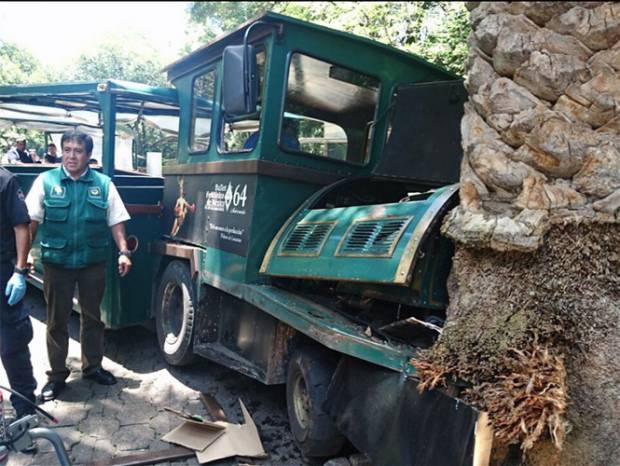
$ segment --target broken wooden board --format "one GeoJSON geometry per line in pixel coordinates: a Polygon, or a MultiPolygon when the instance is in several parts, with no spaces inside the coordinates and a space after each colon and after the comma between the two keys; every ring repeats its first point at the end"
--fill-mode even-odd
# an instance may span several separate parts
{"type": "Polygon", "coordinates": [[[227,417],[223,409],[219,403],[213,395],[200,392],[200,399],[203,404],[214,422],[215,421],[228,421],[227,417]]]}
{"type": "Polygon", "coordinates": [[[138,466],[154,464],[171,461],[186,459],[195,455],[195,451],[184,447],[175,447],[164,450],[156,451],[150,451],[117,457],[108,461],[96,463],[92,466],[138,466]]]}

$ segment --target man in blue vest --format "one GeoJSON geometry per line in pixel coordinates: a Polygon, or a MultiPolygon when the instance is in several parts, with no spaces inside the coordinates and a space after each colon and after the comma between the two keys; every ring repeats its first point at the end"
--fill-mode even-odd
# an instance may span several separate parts
{"type": "Polygon", "coordinates": [[[72,307],[73,293],[77,283],[80,308],[80,335],[82,358],[82,376],[104,385],[116,384],[115,376],[102,368],[104,325],[100,317],[100,306],[105,286],[105,264],[110,232],[119,250],[118,269],[120,275],[125,276],[131,268],[130,253],[127,248],[124,223],[130,218],[114,185],[108,177],[88,168],[94,141],[89,135],[77,130],[69,130],[61,137],[62,166],[43,173],[35,180],[26,200],[31,220],[31,230],[33,241],[38,230],[44,274],[44,294],[47,305],[47,346],[50,369],[47,373],[49,382],[43,387],[42,394],[44,400],[55,399],[65,386],[65,380],[71,374],[65,363],[68,351],[68,322],[72,307]]]}

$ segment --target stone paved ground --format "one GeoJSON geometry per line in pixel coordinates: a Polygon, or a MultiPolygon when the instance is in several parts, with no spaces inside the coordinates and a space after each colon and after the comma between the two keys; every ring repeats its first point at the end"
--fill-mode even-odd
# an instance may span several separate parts
{"type": "MultiPolygon", "coordinates": [[[[293,443],[287,421],[284,389],[280,386],[268,387],[206,360],[192,367],[180,369],[169,367],[158,353],[154,333],[142,328],[134,328],[106,333],[105,357],[103,366],[117,376],[119,384],[109,387],[100,386],[80,378],[80,351],[78,339],[78,316],[74,315],[71,323],[69,357],[72,373],[60,400],[41,405],[60,420],[60,424],[53,427],[61,436],[75,465],[88,465],[114,457],[149,450],[159,450],[172,447],[159,439],[179,423],[162,408],[169,407],[204,415],[205,411],[199,399],[199,391],[213,393],[232,422],[242,421],[238,398],[243,400],[258,426],[264,446],[270,457],[264,460],[251,460],[252,465],[305,465],[293,443]]],[[[30,289],[24,303],[30,310],[35,335],[30,347],[39,391],[45,383],[46,357],[44,303],[40,292],[30,289]]],[[[39,450],[36,455],[12,454],[8,466],[52,465],[59,464],[48,441],[39,440],[39,450]]],[[[160,464],[189,465],[198,464],[194,457],[188,460],[160,464]]],[[[211,463],[219,466],[239,464],[236,459],[211,463]]],[[[8,385],[4,371],[0,369],[0,384],[8,385]]]]}

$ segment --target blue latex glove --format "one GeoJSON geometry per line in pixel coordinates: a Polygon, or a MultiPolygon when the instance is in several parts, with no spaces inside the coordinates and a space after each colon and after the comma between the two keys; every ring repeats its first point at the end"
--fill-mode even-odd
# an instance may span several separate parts
{"type": "Polygon", "coordinates": [[[13,273],[7,284],[4,295],[8,297],[8,304],[12,306],[19,302],[24,296],[26,291],[26,285],[25,276],[21,274],[17,273],[13,273]]]}

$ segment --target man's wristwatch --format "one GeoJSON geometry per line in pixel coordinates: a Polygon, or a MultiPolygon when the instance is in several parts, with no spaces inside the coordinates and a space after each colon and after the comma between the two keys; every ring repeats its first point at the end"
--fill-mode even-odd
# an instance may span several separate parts
{"type": "Polygon", "coordinates": [[[16,266],[14,268],[14,272],[25,276],[29,275],[30,269],[29,267],[21,268],[20,268],[16,266]]]}
{"type": "Polygon", "coordinates": [[[131,258],[131,251],[127,250],[123,250],[118,252],[118,256],[124,256],[128,258],[131,258]]]}

